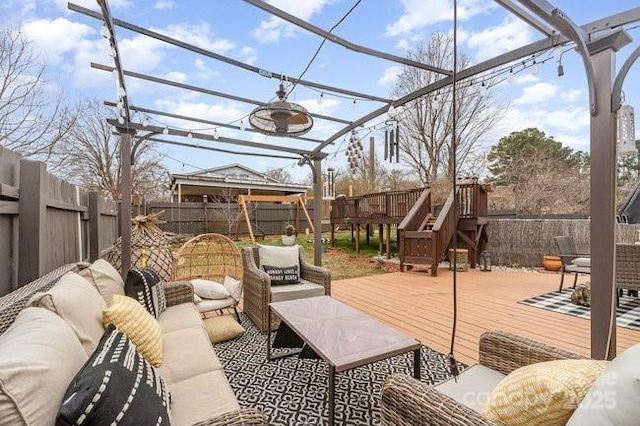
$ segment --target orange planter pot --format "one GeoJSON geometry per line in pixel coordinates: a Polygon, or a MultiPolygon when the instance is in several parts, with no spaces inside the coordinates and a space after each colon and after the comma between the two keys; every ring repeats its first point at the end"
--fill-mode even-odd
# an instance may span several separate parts
{"type": "Polygon", "coordinates": [[[557,271],[561,269],[562,265],[561,258],[557,256],[543,256],[543,266],[545,270],[552,271],[557,271]]]}

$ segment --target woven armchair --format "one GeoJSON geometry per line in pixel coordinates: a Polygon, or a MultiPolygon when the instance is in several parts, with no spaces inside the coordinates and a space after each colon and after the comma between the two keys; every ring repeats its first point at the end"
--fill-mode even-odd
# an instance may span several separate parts
{"type": "MultiPolygon", "coordinates": [[[[233,241],[223,235],[211,233],[197,235],[187,241],[177,252],[173,267],[172,277],[173,281],[186,281],[199,278],[222,283],[227,275],[241,281],[243,277],[243,271],[241,255],[239,249],[233,241]]],[[[220,309],[232,308],[239,322],[241,322],[236,308],[239,301],[231,297],[220,301],[216,301],[212,310],[216,311],[220,309]]],[[[195,305],[203,315],[208,302],[202,302],[195,305]]]]}
{"type": "Polygon", "coordinates": [[[623,289],[631,291],[636,291],[640,290],[640,245],[634,244],[616,244],[616,251],[615,263],[616,275],[616,287],[618,290],[618,296],[623,289]]]}
{"type": "MultiPolygon", "coordinates": [[[[382,388],[381,407],[383,426],[433,425],[469,425],[497,425],[485,418],[479,413],[437,390],[437,387],[430,386],[407,375],[395,374],[386,380],[382,388]]],[[[481,336],[479,344],[479,364],[506,375],[520,367],[535,363],[561,359],[578,359],[584,357],[523,337],[500,331],[488,331],[481,336]]]]}
{"type": "MultiPolygon", "coordinates": [[[[259,251],[258,247],[242,248],[242,255],[244,271],[243,288],[244,286],[243,311],[253,322],[261,332],[267,331],[268,325],[268,306],[272,301],[271,283],[269,275],[260,268],[260,264],[259,251]]],[[[312,265],[306,261],[303,248],[299,247],[300,278],[309,282],[323,286],[325,295],[331,295],[331,275],[328,269],[312,265]]],[[[279,324],[278,316],[272,315],[272,328],[276,329],[279,324]]]]}

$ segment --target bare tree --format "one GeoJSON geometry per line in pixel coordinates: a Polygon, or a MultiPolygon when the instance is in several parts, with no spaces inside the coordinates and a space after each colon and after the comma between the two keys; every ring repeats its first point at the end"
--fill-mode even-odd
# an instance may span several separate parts
{"type": "MultiPolygon", "coordinates": [[[[504,103],[491,94],[490,87],[492,81],[475,82],[464,80],[457,84],[456,106],[457,128],[455,154],[452,142],[453,125],[452,90],[448,87],[428,94],[406,106],[398,115],[400,126],[400,146],[404,155],[402,161],[414,170],[424,184],[434,182],[441,177],[451,178],[453,172],[454,157],[458,166],[463,166],[470,155],[479,149],[478,143],[481,137],[494,127],[499,119],[499,111],[505,107],[504,103]]],[[[442,68],[453,69],[453,40],[451,34],[437,33],[430,40],[420,45],[408,55],[410,59],[442,68]]],[[[394,97],[400,97],[438,81],[442,76],[435,73],[412,67],[405,66],[392,93],[394,97]]],[[[457,61],[459,70],[466,68],[471,64],[470,58],[462,54],[457,61]]]]}
{"type": "Polygon", "coordinates": [[[268,177],[276,180],[281,183],[293,183],[293,177],[290,172],[283,168],[272,168],[267,170],[264,174],[268,177]]]}
{"type": "MultiPolygon", "coordinates": [[[[119,143],[119,136],[113,133],[112,128],[106,121],[111,112],[97,101],[91,101],[83,105],[83,110],[69,136],[63,143],[58,144],[51,162],[55,173],[70,181],[86,188],[99,190],[112,195],[115,200],[119,199],[121,194],[121,163],[119,143]]],[[[149,142],[143,142],[136,152],[132,169],[132,192],[148,199],[160,198],[166,195],[168,186],[168,171],[162,163],[162,155],[153,149],[149,142]]]]}
{"type": "Polygon", "coordinates": [[[0,143],[3,147],[17,152],[26,157],[42,160],[48,159],[54,146],[68,135],[75,122],[75,113],[65,105],[62,92],[53,90],[44,80],[45,64],[31,49],[28,42],[20,32],[5,28],[0,28],[0,70],[3,78],[0,82],[0,143]]]}

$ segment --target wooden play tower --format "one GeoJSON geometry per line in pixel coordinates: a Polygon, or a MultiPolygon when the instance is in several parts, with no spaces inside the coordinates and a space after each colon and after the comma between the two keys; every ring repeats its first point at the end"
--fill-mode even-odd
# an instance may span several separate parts
{"type": "Polygon", "coordinates": [[[486,227],[488,222],[487,193],[491,190],[489,185],[472,182],[463,182],[456,185],[438,215],[434,211],[431,188],[427,187],[403,191],[386,192],[350,197],[338,197],[332,203],[331,216],[332,242],[335,226],[353,225],[356,232],[356,252],[359,248],[360,228],[378,225],[380,234],[380,252],[383,253],[383,238],[387,259],[390,256],[391,225],[397,225],[397,236],[401,270],[414,265],[428,265],[433,276],[437,275],[437,266],[444,258],[452,244],[453,236],[457,230],[458,248],[466,248],[468,252],[470,266],[474,268],[479,259],[479,255],[487,241],[486,227]],[[383,237],[383,230],[386,226],[386,240],[383,237]]]}

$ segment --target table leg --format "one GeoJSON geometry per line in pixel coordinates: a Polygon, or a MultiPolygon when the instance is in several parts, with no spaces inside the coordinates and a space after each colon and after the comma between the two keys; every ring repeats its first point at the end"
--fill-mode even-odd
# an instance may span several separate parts
{"type": "Polygon", "coordinates": [[[329,381],[328,388],[329,386],[328,401],[328,408],[329,426],[333,426],[335,418],[334,419],[335,413],[335,366],[329,364],[329,381]]]}
{"type": "Polygon", "coordinates": [[[268,324],[267,331],[267,360],[271,362],[271,308],[272,307],[268,306],[268,317],[267,326],[268,324]]]}
{"type": "Polygon", "coordinates": [[[420,364],[420,359],[421,349],[419,348],[414,351],[414,378],[415,378],[419,380],[421,379],[420,364]]]}

